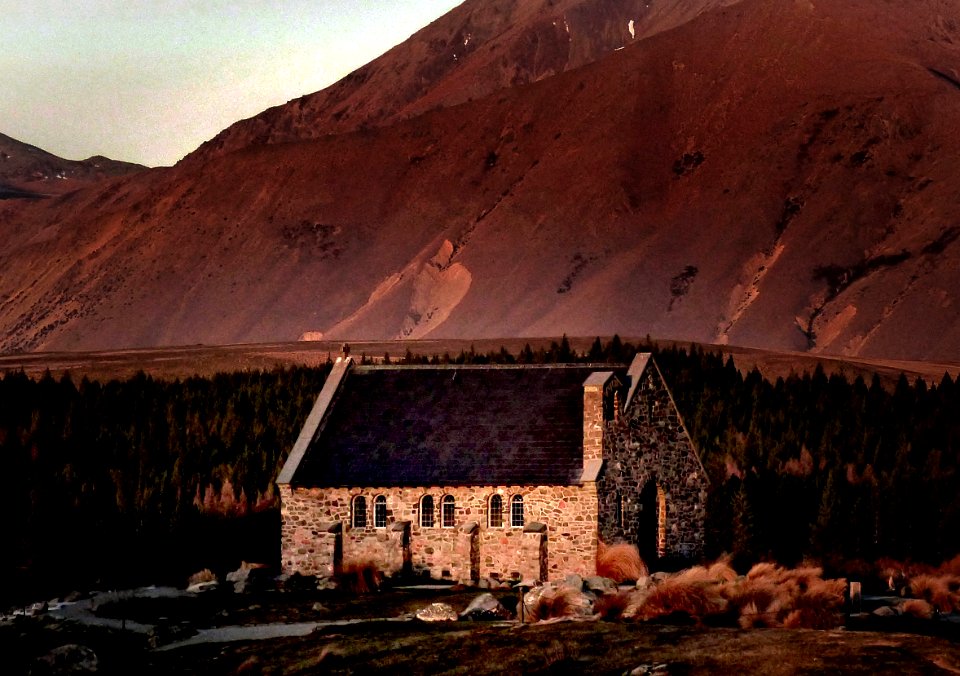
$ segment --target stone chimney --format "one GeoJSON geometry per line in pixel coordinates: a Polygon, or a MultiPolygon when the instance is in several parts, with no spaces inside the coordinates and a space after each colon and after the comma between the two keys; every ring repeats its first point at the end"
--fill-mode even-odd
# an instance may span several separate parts
{"type": "Polygon", "coordinates": [[[613,372],[595,372],[590,375],[583,384],[583,457],[585,471],[589,466],[593,466],[603,461],[604,390],[608,381],[613,376],[613,372]]]}

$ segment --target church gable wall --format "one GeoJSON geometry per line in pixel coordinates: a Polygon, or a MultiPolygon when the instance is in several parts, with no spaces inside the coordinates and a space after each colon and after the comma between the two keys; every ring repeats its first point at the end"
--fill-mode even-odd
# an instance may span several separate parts
{"type": "Polygon", "coordinates": [[[666,386],[655,364],[651,362],[643,372],[630,407],[616,419],[606,422],[604,432],[604,470],[598,481],[600,538],[604,543],[628,542],[640,544],[641,552],[655,550],[662,557],[697,557],[703,554],[706,493],[706,476],[666,386]],[[642,517],[641,491],[652,481],[659,490],[658,499],[645,505],[657,509],[656,519],[642,517]],[[643,534],[637,531],[643,523],[655,525],[643,534]]]}

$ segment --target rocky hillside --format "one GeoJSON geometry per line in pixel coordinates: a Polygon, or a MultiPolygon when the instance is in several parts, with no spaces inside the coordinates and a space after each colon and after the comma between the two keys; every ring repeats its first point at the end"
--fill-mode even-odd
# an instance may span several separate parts
{"type": "Polygon", "coordinates": [[[734,0],[497,0],[468,0],[407,40],[329,88],[276,107],[229,127],[187,159],[198,161],[255,144],[319,138],[327,135],[386,125],[432,110],[482,98],[498,90],[537,81],[585,65],[646,37],[678,26],[714,7],[732,4],[734,0]]]}
{"type": "MultiPolygon", "coordinates": [[[[526,64],[519,84],[510,86],[519,66],[499,70],[483,91],[464,91],[483,77],[457,75],[472,59],[438,74],[419,94],[404,65],[391,88],[364,86],[356,76],[315,96],[318,112],[394,93],[396,106],[366,103],[359,126],[318,113],[298,119],[296,102],[230,128],[192,159],[12,211],[0,204],[0,350],[101,348],[292,339],[306,332],[336,339],[628,334],[888,358],[953,359],[960,351],[956,289],[960,288],[960,10],[951,2],[878,3],[873,0],[747,0],[673,13],[682,3],[654,3],[657,30],[611,10],[631,3],[557,1],[568,16],[596,16],[571,23],[570,51],[548,68],[526,64]]],[[[433,40],[458,45],[468,17],[477,36],[504,35],[509,31],[480,27],[481,7],[527,11],[528,3],[467,3],[383,57],[421,50],[433,40]]],[[[507,23],[518,36],[542,26],[550,3],[529,3],[531,18],[507,23]]],[[[381,77],[374,61],[365,80],[381,77]]]]}
{"type": "Polygon", "coordinates": [[[100,156],[96,156],[80,161],[66,160],[36,147],[16,140],[0,133],[0,199],[41,194],[58,194],[75,189],[80,185],[108,177],[128,174],[145,169],[140,165],[116,161],[100,156]]]}

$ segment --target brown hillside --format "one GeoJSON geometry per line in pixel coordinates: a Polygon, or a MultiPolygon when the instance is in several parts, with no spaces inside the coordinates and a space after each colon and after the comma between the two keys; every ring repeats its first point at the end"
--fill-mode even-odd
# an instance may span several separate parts
{"type": "Polygon", "coordinates": [[[584,0],[468,0],[388,52],[323,91],[307,95],[230,126],[190,156],[190,161],[200,161],[251,145],[311,139],[372,126],[382,126],[435,109],[483,97],[497,90],[536,81],[585,65],[638,40],[682,24],[712,7],[733,4],[736,0],[584,0]]]}
{"type": "Polygon", "coordinates": [[[21,194],[61,194],[102,178],[123,175],[142,170],[143,166],[109,159],[101,156],[96,156],[80,161],[66,160],[36,147],[16,140],[0,133],[0,198],[21,196],[21,194]]]}
{"type": "Polygon", "coordinates": [[[585,67],[378,128],[367,128],[304,142],[256,146],[198,163],[116,179],[110,185],[31,205],[17,218],[0,206],[0,349],[77,349],[292,339],[309,330],[331,339],[630,334],[886,358],[951,359],[960,346],[957,300],[960,217],[960,12],[953,3],[925,0],[908,5],[850,0],[786,1],[746,0],[646,38],[585,67]]]}

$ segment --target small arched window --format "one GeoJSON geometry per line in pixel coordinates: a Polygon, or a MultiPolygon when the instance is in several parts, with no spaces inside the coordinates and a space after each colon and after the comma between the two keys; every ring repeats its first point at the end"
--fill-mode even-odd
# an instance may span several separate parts
{"type": "Polygon", "coordinates": [[[503,525],[503,503],[502,498],[498,493],[491,496],[489,501],[488,522],[489,527],[494,528],[501,528],[503,525]]]}
{"type": "Polygon", "coordinates": [[[451,495],[447,495],[443,498],[442,505],[442,527],[447,528],[453,528],[455,525],[455,498],[451,495]]]}
{"type": "Polygon", "coordinates": [[[511,501],[511,526],[516,527],[524,527],[523,495],[514,495],[511,501]]]}
{"type": "Polygon", "coordinates": [[[420,507],[420,526],[423,528],[432,528],[434,525],[434,501],[432,495],[425,495],[421,498],[420,507]]]}
{"type": "Polygon", "coordinates": [[[385,528],[387,524],[387,505],[386,496],[380,495],[375,498],[374,505],[374,528],[385,528]]]}
{"type": "Polygon", "coordinates": [[[352,526],[355,528],[364,528],[367,524],[367,511],[366,500],[364,496],[358,495],[353,499],[352,510],[352,526]]]}

